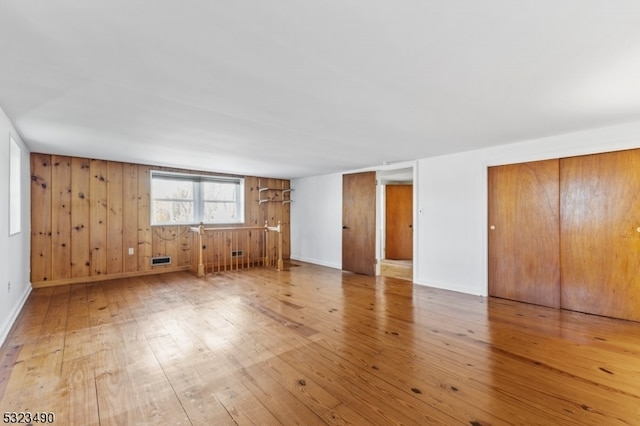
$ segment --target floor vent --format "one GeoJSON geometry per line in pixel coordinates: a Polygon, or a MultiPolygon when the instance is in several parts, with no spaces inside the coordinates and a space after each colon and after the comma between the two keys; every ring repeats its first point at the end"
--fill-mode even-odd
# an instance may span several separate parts
{"type": "Polygon", "coordinates": [[[151,260],[151,265],[154,266],[163,265],[167,265],[171,264],[171,257],[169,256],[161,256],[157,257],[152,257],[151,260]]]}

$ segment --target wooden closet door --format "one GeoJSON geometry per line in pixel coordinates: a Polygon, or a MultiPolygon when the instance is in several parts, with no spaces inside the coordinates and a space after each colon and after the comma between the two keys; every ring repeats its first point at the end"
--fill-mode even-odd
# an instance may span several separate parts
{"type": "Polygon", "coordinates": [[[566,309],[631,320],[640,321],[640,150],[623,151],[561,159],[561,211],[562,307],[566,309]]]}
{"type": "Polygon", "coordinates": [[[364,173],[348,174],[343,175],[343,221],[342,244],[342,270],[368,275],[375,275],[376,271],[376,172],[365,172],[364,173]]]}
{"type": "Polygon", "coordinates": [[[559,222],[559,160],[555,159],[494,167],[490,167],[488,172],[489,196],[489,263],[488,267],[489,279],[489,295],[504,298],[553,307],[560,307],[559,222]]]}
{"type": "Polygon", "coordinates": [[[385,190],[385,258],[397,260],[413,260],[413,185],[386,185],[385,190]]]}

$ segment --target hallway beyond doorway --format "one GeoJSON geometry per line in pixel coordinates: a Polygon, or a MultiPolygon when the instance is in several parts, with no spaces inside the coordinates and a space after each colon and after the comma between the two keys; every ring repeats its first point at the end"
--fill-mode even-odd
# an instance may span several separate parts
{"type": "Polygon", "coordinates": [[[400,260],[382,259],[380,271],[382,276],[391,277],[406,280],[412,282],[413,280],[413,260],[400,260]]]}

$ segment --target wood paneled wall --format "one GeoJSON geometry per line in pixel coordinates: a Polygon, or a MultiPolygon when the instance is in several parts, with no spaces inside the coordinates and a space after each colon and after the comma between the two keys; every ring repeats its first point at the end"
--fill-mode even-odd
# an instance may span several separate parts
{"type": "MultiPolygon", "coordinates": [[[[150,170],[160,170],[215,175],[211,173],[173,169],[103,160],[31,153],[31,206],[31,282],[36,287],[109,279],[119,277],[188,269],[194,258],[191,248],[195,240],[187,226],[150,226],[150,170]],[[172,265],[151,266],[151,256],[172,256],[172,265]],[[133,255],[129,255],[129,248],[133,248],[133,255]]],[[[277,191],[267,191],[273,202],[259,203],[259,187],[289,188],[290,181],[286,180],[251,177],[245,177],[245,226],[275,225],[280,221],[283,227],[283,250],[285,258],[289,258],[290,248],[290,205],[281,203],[282,193],[277,191]]],[[[209,256],[216,255],[210,250],[209,256]]]]}

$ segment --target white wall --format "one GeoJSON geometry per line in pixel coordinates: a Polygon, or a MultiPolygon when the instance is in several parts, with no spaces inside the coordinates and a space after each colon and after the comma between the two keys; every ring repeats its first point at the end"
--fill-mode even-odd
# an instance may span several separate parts
{"type": "Polygon", "coordinates": [[[0,344],[3,343],[27,297],[31,290],[31,284],[29,280],[30,224],[30,169],[29,152],[2,109],[0,109],[0,270],[0,344]],[[17,142],[21,149],[21,185],[22,189],[21,212],[21,232],[9,237],[9,172],[10,150],[9,134],[17,142]]]}
{"type": "Polygon", "coordinates": [[[477,287],[484,274],[482,236],[486,219],[482,173],[483,165],[478,159],[477,153],[464,153],[459,155],[420,160],[417,167],[417,179],[414,185],[416,190],[417,222],[414,226],[417,250],[417,256],[414,256],[414,282],[431,286],[475,294],[480,294],[477,287]]]}
{"type": "Polygon", "coordinates": [[[291,258],[299,260],[340,269],[342,261],[342,173],[292,180],[291,185],[294,190],[291,196],[293,200],[291,204],[291,258]]]}
{"type": "MultiPolygon", "coordinates": [[[[417,221],[413,222],[416,239],[414,283],[480,295],[487,295],[487,166],[587,154],[640,147],[640,122],[630,124],[562,135],[457,154],[417,160],[414,187],[416,197],[417,221]]],[[[341,260],[340,224],[341,210],[341,174],[295,180],[294,185],[300,188],[292,205],[292,254],[303,260],[340,268],[341,260]],[[322,216],[315,210],[323,208],[322,216]]]]}

